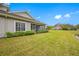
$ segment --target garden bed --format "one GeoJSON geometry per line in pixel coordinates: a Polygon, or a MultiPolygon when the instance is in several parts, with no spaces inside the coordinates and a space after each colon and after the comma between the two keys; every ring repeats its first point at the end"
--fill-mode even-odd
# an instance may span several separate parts
{"type": "Polygon", "coordinates": [[[79,34],[77,34],[75,35],[76,39],[79,39],[79,34]]]}

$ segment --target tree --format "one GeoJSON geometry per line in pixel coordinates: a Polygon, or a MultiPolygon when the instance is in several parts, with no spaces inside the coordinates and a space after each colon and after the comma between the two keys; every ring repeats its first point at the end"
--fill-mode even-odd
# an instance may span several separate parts
{"type": "Polygon", "coordinates": [[[47,26],[47,30],[52,30],[54,26],[47,26]]]}
{"type": "Polygon", "coordinates": [[[75,25],[75,28],[78,29],[79,29],[79,24],[75,25]]]}
{"type": "Polygon", "coordinates": [[[60,25],[62,28],[62,30],[76,30],[75,26],[68,24],[60,24],[60,25]]]}

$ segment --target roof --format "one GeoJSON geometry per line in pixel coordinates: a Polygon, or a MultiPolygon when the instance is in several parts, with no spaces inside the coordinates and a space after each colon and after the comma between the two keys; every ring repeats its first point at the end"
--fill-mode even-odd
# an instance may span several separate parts
{"type": "Polygon", "coordinates": [[[0,7],[10,8],[8,7],[10,6],[3,4],[5,3],[0,3],[0,7]]]}
{"type": "MultiPolygon", "coordinates": [[[[23,11],[21,12],[13,12],[13,14],[18,14],[16,15],[25,14],[29,16],[29,17],[33,19],[33,17],[28,13],[30,12],[23,11]]],[[[25,17],[24,15],[23,17],[25,17]]]]}
{"type": "MultiPolygon", "coordinates": [[[[25,17],[12,13],[0,13],[1,18],[2,17],[11,18],[18,20],[29,22],[33,23],[31,24],[42,25],[46,25],[44,23],[34,20],[36,19],[30,18],[32,19],[25,17]]],[[[26,11],[25,13],[27,13],[26,11]]],[[[29,14],[28,13],[28,15],[29,15],[29,14]]]]}

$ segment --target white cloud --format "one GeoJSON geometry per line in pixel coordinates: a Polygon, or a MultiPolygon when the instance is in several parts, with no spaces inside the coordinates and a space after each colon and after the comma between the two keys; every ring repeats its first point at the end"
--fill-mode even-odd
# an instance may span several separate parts
{"type": "Polygon", "coordinates": [[[59,19],[63,16],[61,15],[57,15],[53,18],[58,19],[59,19]]]}
{"type": "Polygon", "coordinates": [[[70,14],[66,14],[65,13],[64,17],[68,18],[72,16],[70,14]]]}
{"type": "Polygon", "coordinates": [[[70,15],[74,15],[79,13],[79,11],[74,11],[76,12],[71,12],[67,14],[66,13],[63,17],[69,18],[70,17],[72,16],[70,15]]]}
{"type": "Polygon", "coordinates": [[[79,14],[79,11],[74,11],[76,12],[72,12],[62,15],[58,15],[54,16],[55,19],[66,18],[70,18],[72,15],[79,14]]]}

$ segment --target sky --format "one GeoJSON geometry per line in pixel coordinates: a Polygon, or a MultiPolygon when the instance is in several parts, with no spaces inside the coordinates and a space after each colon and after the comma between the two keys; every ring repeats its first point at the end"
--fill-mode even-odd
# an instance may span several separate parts
{"type": "Polygon", "coordinates": [[[42,22],[48,25],[62,24],[70,24],[74,25],[79,24],[79,4],[77,3],[11,3],[10,6],[10,11],[13,12],[17,12],[17,11],[21,12],[25,11],[29,12],[29,13],[33,18],[42,22]]]}

